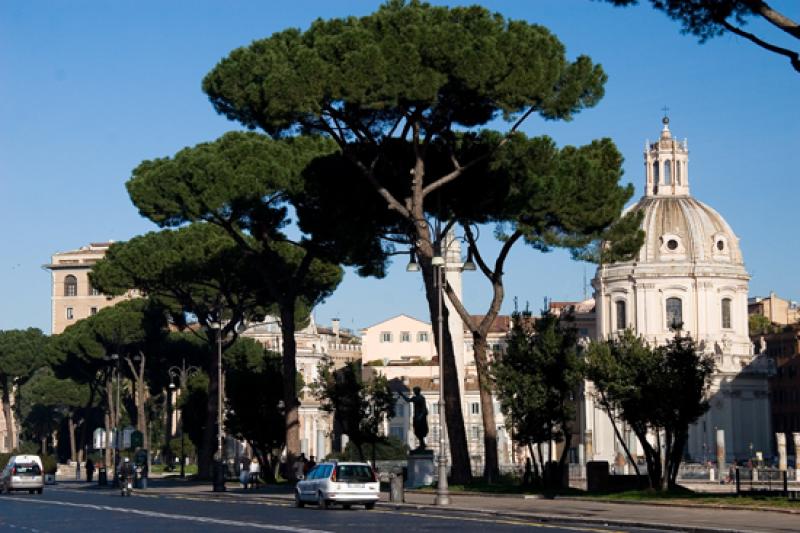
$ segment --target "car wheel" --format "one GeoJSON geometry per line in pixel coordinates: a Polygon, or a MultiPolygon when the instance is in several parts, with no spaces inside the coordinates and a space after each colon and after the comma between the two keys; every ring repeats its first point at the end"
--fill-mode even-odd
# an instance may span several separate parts
{"type": "Polygon", "coordinates": [[[343,504],[343,509],[348,510],[352,508],[351,504],[343,504]]]}
{"type": "Polygon", "coordinates": [[[29,494],[34,494],[36,492],[35,489],[30,489],[29,492],[29,494]]]}
{"type": "Polygon", "coordinates": [[[367,502],[369,503],[365,503],[365,508],[366,510],[370,510],[374,509],[375,505],[375,502],[367,502]]]}
{"type": "Polygon", "coordinates": [[[328,500],[326,500],[321,490],[318,494],[318,507],[321,509],[327,509],[329,508],[329,504],[328,500]]]}
{"type": "Polygon", "coordinates": [[[43,492],[43,488],[39,488],[38,490],[37,488],[37,494],[42,494],[43,492]]]}
{"type": "Polygon", "coordinates": [[[297,491],[295,494],[295,499],[296,507],[301,508],[303,508],[305,504],[302,500],[299,493],[297,491]]]}

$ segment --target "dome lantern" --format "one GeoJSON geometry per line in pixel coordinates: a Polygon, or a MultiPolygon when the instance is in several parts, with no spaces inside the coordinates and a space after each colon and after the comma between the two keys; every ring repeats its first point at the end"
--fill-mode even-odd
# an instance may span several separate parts
{"type": "Polygon", "coordinates": [[[688,173],[688,142],[674,139],[669,128],[669,118],[665,115],[662,120],[663,126],[659,139],[653,143],[646,143],[644,157],[646,182],[645,187],[645,196],[689,196],[688,173]]]}

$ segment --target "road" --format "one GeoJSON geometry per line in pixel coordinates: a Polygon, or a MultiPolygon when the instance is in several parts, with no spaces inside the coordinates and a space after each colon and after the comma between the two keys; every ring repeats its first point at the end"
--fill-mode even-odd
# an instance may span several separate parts
{"type": "Polygon", "coordinates": [[[423,532],[427,531],[494,532],[528,531],[605,533],[616,530],[588,526],[544,524],[522,519],[501,519],[471,513],[413,509],[396,509],[381,505],[369,512],[359,507],[348,510],[338,508],[323,510],[310,506],[300,510],[284,499],[268,497],[238,499],[230,495],[198,494],[153,495],[140,493],[125,499],[115,491],[80,489],[64,485],[46,487],[43,495],[19,493],[0,495],[0,530],[37,533],[102,532],[180,532],[187,531],[228,532],[254,530],[279,531],[294,533],[339,532],[423,532]]]}

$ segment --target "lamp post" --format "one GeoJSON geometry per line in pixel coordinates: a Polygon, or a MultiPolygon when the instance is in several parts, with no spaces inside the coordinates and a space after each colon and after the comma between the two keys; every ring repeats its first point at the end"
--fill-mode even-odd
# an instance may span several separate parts
{"type": "MultiPolygon", "coordinates": [[[[176,377],[179,381],[181,391],[186,390],[188,377],[199,371],[199,367],[191,366],[187,367],[185,357],[183,357],[181,367],[173,366],[168,369],[168,373],[171,378],[169,388],[172,392],[175,388],[174,380],[176,377]]],[[[184,437],[183,414],[181,409],[179,436],[181,444],[180,478],[185,478],[185,466],[186,458],[185,454],[184,437]]]]}
{"type": "MultiPolygon", "coordinates": [[[[209,322],[209,327],[216,330],[217,344],[217,448],[215,464],[216,471],[213,474],[213,492],[225,492],[225,487],[226,467],[223,456],[224,452],[223,441],[224,437],[223,426],[224,421],[223,416],[223,410],[224,388],[223,381],[222,336],[225,325],[221,319],[217,322],[209,322]]],[[[235,330],[238,333],[243,332],[247,326],[245,322],[241,320],[236,323],[235,330]]]]}
{"type": "Polygon", "coordinates": [[[445,427],[444,374],[443,339],[443,295],[444,260],[440,255],[433,258],[433,267],[436,278],[438,305],[438,315],[437,319],[438,337],[439,371],[439,423],[440,427],[439,438],[438,479],[435,504],[440,506],[449,505],[449,490],[447,478],[447,469],[445,453],[445,427]]]}

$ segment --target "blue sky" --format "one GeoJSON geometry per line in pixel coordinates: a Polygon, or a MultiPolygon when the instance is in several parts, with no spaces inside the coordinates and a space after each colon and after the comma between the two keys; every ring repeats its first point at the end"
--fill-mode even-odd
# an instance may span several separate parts
{"type": "MultiPolygon", "coordinates": [[[[50,332],[50,276],[42,267],[53,253],[108,239],[123,240],[156,228],[138,215],[123,187],[133,168],[142,160],[172,155],[181,148],[215,138],[238,125],[216,115],[200,87],[203,76],[229,51],[287,27],[305,28],[315,18],[368,14],[380,3],[375,1],[122,1],[60,1],[10,0],[0,3],[0,292],[0,330],[34,326],[50,332]]],[[[636,184],[636,199],[642,194],[642,154],[645,138],[656,139],[660,129],[661,107],[668,105],[673,134],[689,140],[691,193],[723,214],[740,238],[751,281],[751,295],[763,295],[772,290],[785,297],[800,299],[798,216],[800,152],[800,78],[784,60],[729,35],[699,45],[694,37],[679,34],[679,25],[645,5],[625,10],[587,0],[496,1],[481,3],[507,16],[546,25],[563,41],[571,58],[583,53],[602,64],[609,77],[604,100],[566,124],[530,119],[523,129],[530,135],[549,134],[560,144],[583,144],[599,137],[612,137],[626,158],[624,180],[636,184]]],[[[344,327],[360,328],[402,312],[426,320],[426,308],[419,275],[407,274],[400,259],[385,280],[368,280],[349,273],[336,293],[315,312],[319,323],[339,316],[344,327]]],[[[565,253],[541,254],[518,245],[507,264],[505,313],[512,309],[514,296],[538,310],[544,297],[562,300],[583,298],[585,278],[593,277],[593,266],[572,262],[565,253]]],[[[475,273],[465,278],[465,300],[472,312],[481,313],[489,301],[485,280],[475,273]]],[[[800,19],[800,3],[788,0],[771,3],[796,20],[800,19]]],[[[764,24],[752,22],[750,28],[767,32],[779,43],[790,43],[764,24]]],[[[482,241],[493,239],[489,229],[483,231],[482,241]]]]}

